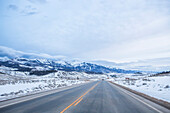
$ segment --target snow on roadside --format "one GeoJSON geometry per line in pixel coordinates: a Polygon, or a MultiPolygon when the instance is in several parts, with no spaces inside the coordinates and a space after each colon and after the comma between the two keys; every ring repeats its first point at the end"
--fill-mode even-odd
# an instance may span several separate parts
{"type": "Polygon", "coordinates": [[[170,102],[170,76],[159,76],[155,77],[143,76],[135,76],[131,75],[127,76],[125,75],[123,76],[112,79],[111,80],[116,83],[132,89],[137,91],[148,95],[156,98],[159,99],[170,102]]]}
{"type": "Polygon", "coordinates": [[[74,84],[78,84],[87,82],[86,79],[82,79],[80,80],[79,76],[76,74],[80,74],[81,76],[81,73],[77,73],[71,72],[73,73],[67,72],[57,72],[56,74],[52,73],[45,76],[36,76],[34,75],[30,76],[12,75],[4,74],[0,74],[0,101],[12,98],[19,97],[17,96],[25,95],[38,92],[43,91],[60,88],[63,87],[70,86],[74,84]]]}
{"type": "Polygon", "coordinates": [[[63,80],[51,79],[48,79],[44,80],[40,80],[36,82],[30,82],[32,81],[28,82],[18,83],[12,84],[0,85],[0,101],[4,100],[5,99],[15,97],[19,95],[22,95],[35,92],[44,91],[52,89],[55,89],[67,86],[72,86],[70,85],[76,84],[85,83],[85,81],[75,80],[63,80]]]}

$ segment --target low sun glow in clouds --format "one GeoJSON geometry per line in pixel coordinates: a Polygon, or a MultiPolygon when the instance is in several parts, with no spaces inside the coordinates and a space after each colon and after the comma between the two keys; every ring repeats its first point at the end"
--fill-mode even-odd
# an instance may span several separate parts
{"type": "Polygon", "coordinates": [[[62,55],[71,58],[77,58],[87,60],[93,60],[97,59],[121,62],[124,61],[134,61],[144,59],[148,59],[166,57],[170,56],[170,1],[168,0],[5,0],[0,2],[0,45],[12,48],[20,51],[36,53],[44,53],[52,55],[62,55]]]}

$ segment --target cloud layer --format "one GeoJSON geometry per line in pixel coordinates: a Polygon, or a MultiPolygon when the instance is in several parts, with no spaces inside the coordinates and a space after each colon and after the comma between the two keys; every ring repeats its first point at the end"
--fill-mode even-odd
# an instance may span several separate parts
{"type": "Polygon", "coordinates": [[[0,10],[0,45],[9,47],[18,50],[34,53],[45,53],[53,55],[63,55],[68,57],[77,58],[85,60],[104,60],[120,62],[129,61],[135,61],[143,59],[148,59],[166,57],[170,56],[170,14],[170,1],[166,0],[95,0],[33,0],[6,0],[0,2],[1,5],[0,10]]]}
{"type": "Polygon", "coordinates": [[[29,58],[39,58],[52,59],[57,60],[66,59],[66,57],[64,56],[52,56],[47,54],[41,53],[38,54],[34,53],[28,53],[20,51],[14,50],[14,49],[2,46],[0,46],[0,57],[16,58],[18,57],[29,58]]]}
{"type": "Polygon", "coordinates": [[[118,63],[106,61],[99,60],[97,61],[90,61],[93,63],[99,64],[101,65],[114,67],[123,69],[132,70],[148,71],[160,72],[163,71],[170,71],[170,57],[166,57],[164,58],[157,58],[153,59],[141,60],[134,62],[118,63]]]}

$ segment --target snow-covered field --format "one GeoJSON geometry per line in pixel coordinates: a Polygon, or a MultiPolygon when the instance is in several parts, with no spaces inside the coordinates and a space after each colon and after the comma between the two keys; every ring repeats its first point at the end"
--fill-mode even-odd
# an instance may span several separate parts
{"type": "Polygon", "coordinates": [[[52,78],[54,79],[50,78],[49,79],[45,78],[47,79],[36,79],[32,80],[20,81],[15,83],[11,82],[10,84],[0,85],[0,100],[2,100],[15,97],[18,96],[37,92],[41,91],[45,91],[47,90],[59,88],[72,85],[75,84],[85,83],[87,81],[74,80],[58,79],[52,78]]]}
{"type": "Polygon", "coordinates": [[[159,99],[170,102],[170,75],[168,74],[165,76],[159,76],[151,77],[148,75],[135,75],[128,74],[124,75],[119,75],[114,78],[113,78],[110,80],[116,83],[132,89],[143,93],[156,98],[159,99]]]}
{"type": "Polygon", "coordinates": [[[106,77],[106,75],[89,74],[78,72],[70,72],[60,71],[43,76],[38,76],[32,75],[30,76],[26,74],[28,73],[16,72],[5,72],[10,74],[5,74],[1,73],[4,71],[0,71],[0,101],[16,97],[29,94],[53,89],[60,88],[73,85],[75,84],[79,84],[87,82],[90,80],[94,80],[106,77]]]}

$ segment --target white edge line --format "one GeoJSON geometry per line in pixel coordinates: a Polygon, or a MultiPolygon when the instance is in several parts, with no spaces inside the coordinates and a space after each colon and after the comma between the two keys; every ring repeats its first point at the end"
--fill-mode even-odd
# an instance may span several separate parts
{"type": "Polygon", "coordinates": [[[120,90],[129,95],[135,99],[141,102],[151,108],[160,113],[164,113],[163,112],[150,105],[147,103],[136,97],[127,92],[126,92],[120,88],[118,87],[120,90]]]}

